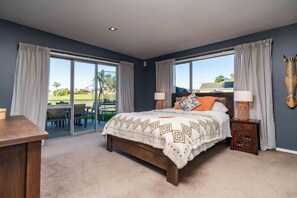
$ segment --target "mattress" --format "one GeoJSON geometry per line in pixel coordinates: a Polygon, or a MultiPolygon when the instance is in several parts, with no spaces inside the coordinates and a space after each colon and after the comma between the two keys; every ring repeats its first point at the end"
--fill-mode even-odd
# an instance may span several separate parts
{"type": "Polygon", "coordinates": [[[106,123],[102,134],[104,135],[108,134],[129,140],[143,143],[152,146],[152,147],[162,149],[164,154],[172,160],[177,166],[180,169],[185,166],[188,162],[201,153],[227,137],[231,137],[229,115],[220,111],[189,111],[189,112],[173,109],[163,109],[161,110],[157,110],[132,113],[119,113],[106,123]]]}

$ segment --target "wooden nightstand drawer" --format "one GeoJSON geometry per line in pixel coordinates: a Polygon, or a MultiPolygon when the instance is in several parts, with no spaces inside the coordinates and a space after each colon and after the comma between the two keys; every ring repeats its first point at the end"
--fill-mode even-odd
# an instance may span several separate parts
{"type": "Polygon", "coordinates": [[[236,130],[241,131],[243,130],[248,131],[255,131],[256,127],[254,124],[250,124],[238,123],[232,123],[232,130],[236,130]]]}
{"type": "Polygon", "coordinates": [[[260,121],[256,120],[251,120],[245,121],[233,119],[231,121],[232,138],[231,143],[231,149],[233,150],[237,150],[245,152],[252,153],[257,155],[258,154],[259,144],[259,127],[260,121]]]}
{"type": "Polygon", "coordinates": [[[254,153],[258,148],[257,141],[257,136],[255,135],[251,135],[250,132],[237,132],[236,134],[235,132],[233,136],[232,134],[232,138],[234,142],[234,148],[232,149],[238,150],[250,152],[254,153]]]}

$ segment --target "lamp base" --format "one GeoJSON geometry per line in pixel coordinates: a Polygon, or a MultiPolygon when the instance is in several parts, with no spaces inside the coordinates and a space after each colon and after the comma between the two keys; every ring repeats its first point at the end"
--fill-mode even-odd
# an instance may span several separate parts
{"type": "Polygon", "coordinates": [[[159,109],[163,109],[164,107],[164,100],[157,100],[156,103],[156,107],[154,108],[159,109]]]}
{"type": "Polygon", "coordinates": [[[238,102],[237,109],[237,119],[240,120],[249,120],[249,102],[238,102]]]}

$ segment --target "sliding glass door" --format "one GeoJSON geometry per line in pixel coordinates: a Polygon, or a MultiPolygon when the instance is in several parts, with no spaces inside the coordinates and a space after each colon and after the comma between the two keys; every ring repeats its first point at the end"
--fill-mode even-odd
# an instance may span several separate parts
{"type": "Polygon", "coordinates": [[[110,118],[116,114],[117,108],[117,65],[104,64],[97,62],[52,57],[50,64],[50,75],[46,129],[49,133],[49,138],[57,138],[65,136],[72,135],[79,133],[98,131],[102,130],[105,124],[110,118]]]}
{"type": "Polygon", "coordinates": [[[74,101],[73,99],[74,107],[74,132],[77,133],[87,131],[94,131],[96,128],[96,110],[95,105],[96,99],[95,101],[96,96],[95,85],[95,64],[91,63],[75,61],[74,64],[74,101]]]}
{"type": "Polygon", "coordinates": [[[46,126],[45,130],[49,131],[49,138],[57,138],[71,135],[70,134],[70,111],[71,107],[70,103],[71,77],[71,60],[64,59],[58,58],[50,58],[50,69],[49,84],[48,101],[48,105],[46,121],[46,126]]]}
{"type": "Polygon", "coordinates": [[[98,69],[97,75],[98,99],[99,119],[100,121],[98,126],[99,128],[103,128],[105,124],[109,119],[115,115],[117,108],[117,68],[113,66],[99,64],[97,65],[98,69]]]}

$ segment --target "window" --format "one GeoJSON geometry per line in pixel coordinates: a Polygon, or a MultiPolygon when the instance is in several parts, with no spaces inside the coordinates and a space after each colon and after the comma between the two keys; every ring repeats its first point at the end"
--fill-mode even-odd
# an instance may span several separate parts
{"type": "Polygon", "coordinates": [[[216,91],[229,92],[233,92],[234,70],[234,55],[233,51],[229,51],[203,56],[198,57],[188,60],[184,60],[178,61],[175,67],[175,81],[176,93],[195,92],[211,92],[216,91]]]}
{"type": "Polygon", "coordinates": [[[76,56],[53,53],[50,59],[50,74],[49,83],[48,104],[46,129],[49,133],[49,138],[58,138],[63,136],[72,135],[76,133],[96,131],[101,130],[109,119],[116,113],[117,105],[117,63],[110,62],[76,56]]]}
{"type": "Polygon", "coordinates": [[[176,76],[175,78],[176,82],[175,86],[177,90],[178,89],[180,90],[177,92],[186,92],[184,91],[190,92],[190,80],[189,76],[190,70],[190,64],[188,63],[183,63],[175,66],[175,69],[176,76]]]}

